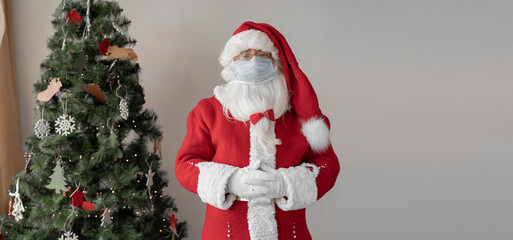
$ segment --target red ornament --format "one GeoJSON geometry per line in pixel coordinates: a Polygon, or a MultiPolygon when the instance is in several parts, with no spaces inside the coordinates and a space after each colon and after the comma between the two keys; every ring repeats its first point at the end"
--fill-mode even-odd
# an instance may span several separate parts
{"type": "Polygon", "coordinates": [[[74,207],[78,206],[82,206],[83,202],[83,199],[84,193],[78,189],[77,190],[70,195],[70,196],[72,199],[72,206],[74,207]]]}
{"type": "Polygon", "coordinates": [[[97,209],[94,203],[90,203],[86,201],[84,201],[82,205],[82,208],[87,211],[92,211],[97,209]]]}
{"type": "Polygon", "coordinates": [[[79,13],[74,9],[73,8],[72,12],[68,13],[66,20],[68,24],[80,24],[81,22],[81,17],[79,13]]]}
{"type": "Polygon", "coordinates": [[[0,232],[0,240],[2,240],[2,234],[0,232]]]}
{"type": "MultiPolygon", "coordinates": [[[[66,196],[66,192],[64,190],[63,192],[63,196],[65,197],[66,196]]],[[[67,188],[70,190],[72,188],[68,186],[67,188]]]]}
{"type": "Polygon", "coordinates": [[[107,55],[107,51],[110,46],[111,46],[107,39],[105,37],[99,45],[99,50],[102,55],[107,55]]]}
{"type": "Polygon", "coordinates": [[[178,219],[176,219],[174,214],[173,213],[171,217],[167,217],[169,218],[171,223],[170,227],[171,229],[176,231],[177,228],[176,223],[178,219]]]}

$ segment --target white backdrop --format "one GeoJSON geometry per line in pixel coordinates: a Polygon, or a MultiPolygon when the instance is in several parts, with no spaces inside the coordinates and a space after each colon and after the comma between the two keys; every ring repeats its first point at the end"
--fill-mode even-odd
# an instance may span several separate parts
{"type": "MultiPolygon", "coordinates": [[[[468,239],[513,239],[513,186],[513,46],[513,1],[308,1],[236,1],[120,0],[126,16],[133,21],[129,32],[139,42],[135,48],[142,68],[142,82],[147,98],[146,107],[156,110],[164,132],[164,168],[169,172],[170,186],[165,190],[176,198],[179,209],[178,218],[187,220],[190,225],[190,239],[200,239],[205,206],[198,197],[180,187],[174,175],[174,159],[186,131],[185,121],[188,113],[201,98],[210,97],[214,86],[222,83],[217,57],[234,30],[245,20],[270,23],[284,34],[296,55],[301,67],[316,89],[322,110],[332,121],[332,142],[341,162],[342,170],[335,188],[306,212],[313,239],[397,240],[468,239]]],[[[39,77],[39,65],[48,53],[44,42],[52,35],[51,14],[61,0],[32,1],[28,0],[13,0],[15,50],[23,140],[32,132],[35,101],[32,85],[39,77]]]]}

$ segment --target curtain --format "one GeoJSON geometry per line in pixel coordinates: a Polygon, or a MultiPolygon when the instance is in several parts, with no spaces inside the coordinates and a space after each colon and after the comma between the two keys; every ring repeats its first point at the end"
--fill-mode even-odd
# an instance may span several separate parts
{"type": "Polygon", "coordinates": [[[24,168],[24,164],[20,141],[20,126],[18,108],[17,90],[16,83],[14,61],[14,52],[12,34],[12,14],[11,10],[12,4],[11,0],[0,0],[0,94],[0,215],[4,215],[8,213],[9,199],[8,191],[9,187],[13,182],[13,176],[24,168]]]}

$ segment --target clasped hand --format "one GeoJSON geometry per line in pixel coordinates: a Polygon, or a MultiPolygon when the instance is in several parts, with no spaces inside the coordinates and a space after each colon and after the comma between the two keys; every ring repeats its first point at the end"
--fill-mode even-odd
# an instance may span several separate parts
{"type": "Polygon", "coordinates": [[[244,198],[254,198],[264,196],[271,198],[280,198],[284,196],[286,191],[286,184],[280,173],[276,170],[271,172],[267,172],[260,170],[250,169],[246,167],[237,170],[228,181],[228,192],[244,198]]]}

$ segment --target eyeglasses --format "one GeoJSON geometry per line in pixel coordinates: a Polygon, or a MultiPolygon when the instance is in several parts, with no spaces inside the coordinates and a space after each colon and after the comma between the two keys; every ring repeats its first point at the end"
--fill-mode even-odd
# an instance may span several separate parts
{"type": "Polygon", "coordinates": [[[272,55],[270,52],[266,52],[258,50],[248,50],[244,52],[243,52],[236,56],[234,58],[235,61],[242,61],[249,60],[255,56],[272,59],[272,55]]]}

